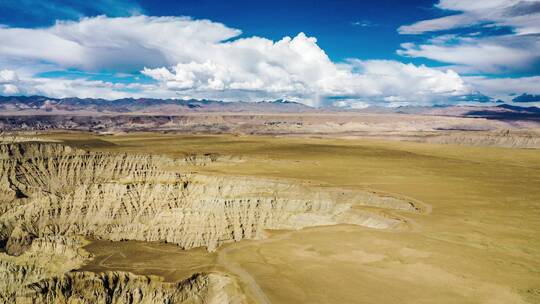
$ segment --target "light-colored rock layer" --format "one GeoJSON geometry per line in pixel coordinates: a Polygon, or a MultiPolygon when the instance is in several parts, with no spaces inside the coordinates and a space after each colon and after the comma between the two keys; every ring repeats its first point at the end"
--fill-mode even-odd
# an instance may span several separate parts
{"type": "Polygon", "coordinates": [[[230,278],[224,275],[215,273],[205,274],[196,274],[185,280],[173,283],[163,282],[159,277],[136,275],[124,272],[107,272],[99,274],[87,272],[71,272],[62,276],[45,279],[27,286],[21,291],[17,293],[15,303],[56,303],[60,304],[77,303],[116,303],[149,304],[161,303],[165,304],[184,303],[194,304],[199,303],[245,303],[244,299],[241,297],[235,282],[230,278]]]}
{"type": "Polygon", "coordinates": [[[0,253],[0,302],[70,303],[79,297],[83,303],[121,303],[131,301],[135,303],[213,303],[228,303],[240,300],[231,298],[230,278],[215,274],[196,276],[187,281],[173,284],[124,273],[109,273],[98,275],[86,273],[65,273],[80,267],[90,256],[82,248],[84,241],[79,235],[112,240],[168,241],[184,248],[204,247],[213,251],[223,242],[262,238],[266,229],[298,229],[311,226],[347,223],[382,229],[394,228],[401,223],[401,219],[378,212],[362,210],[363,205],[386,210],[419,211],[413,202],[404,199],[367,192],[322,189],[291,183],[260,179],[182,174],[182,166],[202,166],[217,159],[214,155],[190,156],[183,159],[175,159],[159,156],[101,153],[94,153],[55,143],[32,143],[0,144],[0,240],[4,245],[5,253],[0,253]]]}
{"type": "Polygon", "coordinates": [[[245,299],[236,281],[230,277],[220,273],[196,274],[185,280],[172,283],[163,282],[162,278],[151,276],[144,276],[121,272],[109,272],[98,274],[87,272],[69,272],[78,268],[90,258],[90,254],[81,248],[86,242],[80,237],[57,237],[51,237],[34,239],[30,247],[18,256],[10,256],[4,253],[0,253],[0,303],[110,303],[232,303],[244,303],[245,299]]]}
{"type": "Polygon", "coordinates": [[[23,287],[28,285],[53,276],[59,276],[68,271],[79,268],[84,262],[90,258],[90,254],[81,248],[86,242],[79,237],[75,237],[53,236],[53,237],[40,238],[34,239],[32,243],[18,256],[11,256],[4,253],[0,253],[0,303],[14,303],[17,293],[21,291],[23,287]]]}
{"type": "Polygon", "coordinates": [[[354,203],[391,209],[415,211],[414,204],[403,200],[380,196],[367,192],[359,192],[348,198],[356,201],[344,201],[334,192],[281,182],[243,178],[184,175],[174,171],[178,163],[171,159],[158,156],[144,156],[121,154],[92,153],[56,144],[17,144],[0,146],[0,155],[11,155],[0,160],[0,177],[3,200],[0,210],[0,239],[6,240],[8,251],[19,255],[33,238],[60,235],[83,235],[114,240],[127,239],[149,241],[165,241],[175,243],[185,248],[204,247],[214,250],[221,242],[262,237],[264,229],[298,229],[309,226],[349,223],[379,228],[391,228],[401,222],[397,219],[350,209],[354,203]]]}
{"type": "Polygon", "coordinates": [[[0,134],[0,143],[12,143],[33,142],[59,142],[56,140],[48,139],[44,139],[39,137],[27,136],[20,136],[12,134],[0,134]]]}
{"type": "Polygon", "coordinates": [[[536,149],[540,148],[540,138],[536,132],[522,132],[506,130],[501,130],[494,132],[456,132],[444,135],[426,137],[421,140],[429,143],[446,144],[468,145],[475,146],[489,146],[511,148],[532,148],[536,149]]]}

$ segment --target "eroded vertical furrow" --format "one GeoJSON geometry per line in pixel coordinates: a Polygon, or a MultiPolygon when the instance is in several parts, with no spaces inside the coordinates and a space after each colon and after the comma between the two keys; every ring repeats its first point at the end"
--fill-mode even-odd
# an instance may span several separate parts
{"type": "Polygon", "coordinates": [[[109,303],[180,303],[187,297],[198,295],[192,303],[205,299],[203,294],[211,275],[196,277],[179,285],[169,285],[146,278],[123,273],[91,274],[63,274],[84,262],[89,257],[79,250],[82,245],[72,239],[81,236],[111,240],[165,241],[176,244],[185,249],[204,247],[213,252],[223,242],[263,238],[265,229],[299,229],[304,227],[345,223],[383,229],[399,226],[401,219],[351,208],[354,205],[376,207],[384,209],[418,211],[411,202],[388,196],[382,196],[368,192],[341,192],[312,188],[292,183],[250,178],[196,175],[182,173],[182,166],[203,165],[216,159],[216,155],[192,156],[180,160],[159,156],[90,152],[55,143],[0,143],[0,237],[6,253],[0,253],[0,276],[10,284],[0,286],[5,298],[29,300],[34,303],[67,303],[80,296],[87,302],[98,301],[109,303]],[[75,261],[68,265],[57,264],[53,270],[44,265],[46,259],[75,261]],[[18,294],[13,286],[24,286],[25,295],[18,294]],[[86,289],[97,290],[91,295],[85,293],[86,289]]]}
{"type": "MultiPolygon", "coordinates": [[[[2,164],[1,187],[4,199],[0,215],[1,235],[18,252],[34,238],[52,235],[83,235],[114,240],[127,239],[149,241],[165,241],[175,243],[186,249],[203,246],[212,251],[222,242],[241,239],[260,238],[264,229],[297,229],[308,226],[336,224],[342,222],[362,224],[367,222],[365,213],[360,216],[350,211],[352,203],[339,201],[332,193],[281,182],[229,177],[216,177],[182,174],[174,169],[179,165],[177,161],[164,157],[101,153],[91,153],[57,144],[33,143],[1,145],[2,164]]],[[[395,198],[379,196],[368,193],[358,193],[349,197],[361,204],[386,208],[414,210],[414,206],[395,198]]],[[[372,216],[367,226],[385,228],[398,224],[396,220],[379,218],[372,216]],[[374,225],[372,221],[381,221],[380,225],[374,225]]],[[[194,158],[190,156],[187,161],[192,162],[194,158]]]]}

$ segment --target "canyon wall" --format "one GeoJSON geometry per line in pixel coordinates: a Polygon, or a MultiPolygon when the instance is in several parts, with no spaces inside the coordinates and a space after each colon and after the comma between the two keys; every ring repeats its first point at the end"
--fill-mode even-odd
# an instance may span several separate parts
{"type": "MultiPolygon", "coordinates": [[[[378,223],[374,225],[366,221],[366,213],[351,210],[353,202],[340,201],[335,193],[283,182],[236,177],[208,176],[192,174],[182,174],[180,169],[185,160],[179,161],[161,156],[93,153],[59,144],[41,143],[0,144],[1,191],[3,200],[0,217],[0,239],[6,242],[7,252],[16,254],[35,238],[63,235],[81,235],[112,240],[168,241],[187,249],[204,246],[213,251],[221,242],[262,237],[264,229],[298,229],[309,226],[335,224],[342,222],[386,228],[399,224],[399,220],[370,214],[378,223]]],[[[367,192],[356,198],[359,204],[369,204],[392,209],[414,209],[411,203],[395,199],[391,201],[367,192]]]]}
{"type": "Polygon", "coordinates": [[[171,242],[185,249],[205,247],[212,252],[225,242],[265,238],[265,229],[298,229],[318,225],[352,224],[381,229],[395,229],[406,221],[392,214],[392,210],[420,212],[420,208],[411,201],[370,192],[330,190],[287,182],[243,177],[217,176],[184,173],[184,166],[202,166],[217,160],[216,156],[206,155],[174,159],[161,156],[89,152],[58,143],[34,142],[4,142],[0,147],[0,241],[5,252],[0,254],[0,299],[9,302],[15,299],[22,303],[70,303],[76,298],[86,299],[81,303],[209,303],[207,295],[210,287],[216,294],[228,279],[218,274],[199,274],[183,282],[165,283],[155,279],[119,272],[99,274],[68,272],[77,268],[92,257],[82,248],[85,237],[117,241],[128,240],[171,242]]]}

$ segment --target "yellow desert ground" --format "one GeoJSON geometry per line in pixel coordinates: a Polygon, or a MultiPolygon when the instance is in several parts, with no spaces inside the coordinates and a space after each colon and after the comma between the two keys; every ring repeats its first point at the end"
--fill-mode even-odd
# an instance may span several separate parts
{"type": "Polygon", "coordinates": [[[177,158],[193,155],[217,156],[217,161],[202,166],[186,165],[183,169],[191,173],[225,177],[259,178],[275,180],[344,192],[361,190],[407,199],[414,203],[419,212],[372,208],[381,217],[401,219],[402,224],[392,229],[375,229],[357,225],[343,224],[309,227],[296,230],[269,230],[263,239],[224,243],[213,253],[200,248],[184,251],[176,245],[150,242],[91,240],[86,249],[95,257],[80,270],[96,271],[119,270],[140,274],[161,276],[167,281],[181,280],[198,271],[215,271],[227,273],[236,279],[248,302],[285,303],[540,303],[540,154],[538,150],[444,145],[377,140],[216,135],[212,136],[191,136],[145,133],[110,136],[101,136],[82,133],[49,133],[38,137],[93,151],[156,154],[177,158]]]}
{"type": "Polygon", "coordinates": [[[0,304],[540,304],[540,0],[250,0],[157,1],[145,0],[0,0],[0,304]]]}

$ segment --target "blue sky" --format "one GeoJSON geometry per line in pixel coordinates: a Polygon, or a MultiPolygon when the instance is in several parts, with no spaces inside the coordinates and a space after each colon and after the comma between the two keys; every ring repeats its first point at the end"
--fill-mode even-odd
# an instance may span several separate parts
{"type": "MultiPolygon", "coordinates": [[[[317,37],[319,44],[333,60],[342,60],[352,57],[371,59],[391,58],[395,59],[401,57],[394,52],[400,43],[407,42],[418,37],[404,37],[395,30],[401,25],[412,23],[418,20],[441,16],[443,13],[433,8],[434,1],[311,1],[304,0],[296,1],[212,1],[208,0],[190,1],[151,1],[129,2],[115,1],[117,5],[98,4],[94,6],[77,4],[78,1],[47,1],[41,4],[47,9],[38,10],[34,8],[36,1],[17,1],[7,0],[2,11],[11,13],[0,14],[0,24],[16,27],[40,27],[53,25],[58,20],[76,20],[85,16],[95,16],[104,14],[115,17],[128,16],[134,13],[155,16],[189,16],[195,19],[209,19],[243,31],[242,37],[259,36],[277,40],[285,36],[294,36],[300,32],[317,37]]],[[[416,62],[428,62],[422,59],[410,59],[416,62]]]]}
{"type": "Polygon", "coordinates": [[[114,1],[110,0],[82,1],[58,1],[9,0],[0,2],[0,40],[0,94],[44,94],[62,97],[69,95],[111,98],[130,96],[139,97],[211,98],[227,100],[255,100],[286,98],[314,105],[330,102],[345,106],[362,107],[371,104],[399,105],[404,104],[427,104],[474,100],[479,92],[497,99],[510,100],[513,93],[540,94],[537,83],[540,79],[540,1],[526,0],[467,1],[461,0],[423,1],[242,1],[114,1]]]}

